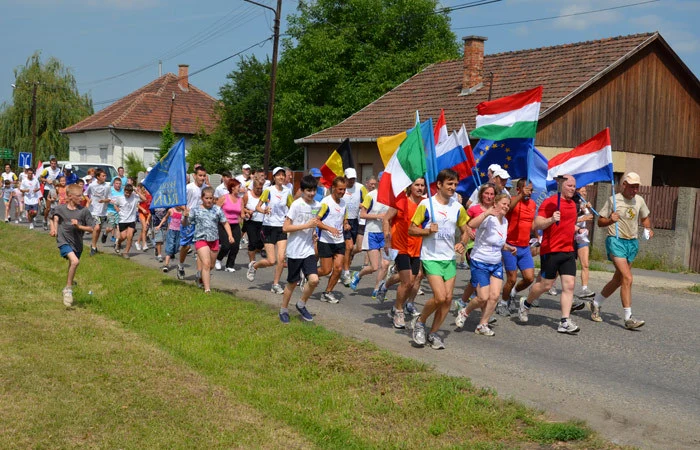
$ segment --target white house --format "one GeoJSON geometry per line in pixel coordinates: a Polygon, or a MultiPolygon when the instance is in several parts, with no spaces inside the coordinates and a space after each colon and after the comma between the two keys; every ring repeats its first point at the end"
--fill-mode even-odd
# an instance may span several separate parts
{"type": "Polygon", "coordinates": [[[61,131],[69,137],[69,159],[73,161],[103,163],[121,167],[127,154],[132,153],[143,160],[147,166],[154,162],[158,155],[162,131],[169,121],[177,138],[184,137],[188,149],[190,138],[203,129],[207,132],[212,132],[217,122],[215,107],[218,100],[188,83],[188,65],[180,65],[178,75],[168,73],[117,101],[108,107],[81,121],[61,131]]]}

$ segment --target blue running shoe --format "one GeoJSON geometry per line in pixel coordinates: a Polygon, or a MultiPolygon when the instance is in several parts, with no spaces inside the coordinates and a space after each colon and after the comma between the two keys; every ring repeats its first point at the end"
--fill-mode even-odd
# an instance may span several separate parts
{"type": "Polygon", "coordinates": [[[354,291],[356,291],[360,280],[359,272],[355,271],[356,272],[353,272],[352,278],[349,287],[354,291]]]}
{"type": "Polygon", "coordinates": [[[280,321],[284,324],[289,324],[290,322],[290,318],[288,312],[280,312],[279,315],[280,321]]]}
{"type": "Polygon", "coordinates": [[[376,300],[377,298],[378,292],[379,291],[375,289],[375,290],[372,291],[371,298],[376,300]]]}
{"type": "MultiPolygon", "coordinates": [[[[313,321],[313,318],[305,306],[301,307],[300,308],[298,304],[296,305],[295,305],[297,310],[305,321],[309,322],[313,321]]],[[[287,320],[289,320],[289,316],[287,314],[287,320]]]]}

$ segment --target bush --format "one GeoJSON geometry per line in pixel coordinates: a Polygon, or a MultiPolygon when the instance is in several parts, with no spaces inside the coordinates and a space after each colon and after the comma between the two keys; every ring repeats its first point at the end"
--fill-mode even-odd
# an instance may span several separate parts
{"type": "Polygon", "coordinates": [[[146,168],[144,163],[142,159],[137,156],[132,152],[126,154],[124,162],[125,171],[127,176],[136,179],[139,172],[145,172],[146,168]]]}

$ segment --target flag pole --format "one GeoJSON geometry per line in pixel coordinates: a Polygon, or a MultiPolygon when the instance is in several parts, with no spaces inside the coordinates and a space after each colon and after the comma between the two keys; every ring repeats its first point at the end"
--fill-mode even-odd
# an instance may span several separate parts
{"type": "MultiPolygon", "coordinates": [[[[615,184],[614,178],[611,182],[612,194],[613,212],[616,212],[616,196],[614,182],[615,184]]],[[[618,222],[615,222],[615,237],[619,239],[619,226],[618,222]]]]}

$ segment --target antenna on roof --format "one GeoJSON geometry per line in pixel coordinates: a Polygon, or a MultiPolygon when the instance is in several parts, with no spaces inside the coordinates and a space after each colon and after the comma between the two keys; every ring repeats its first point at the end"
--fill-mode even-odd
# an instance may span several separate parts
{"type": "Polygon", "coordinates": [[[161,77],[162,75],[162,60],[159,60],[158,67],[158,77],[161,77]]]}

